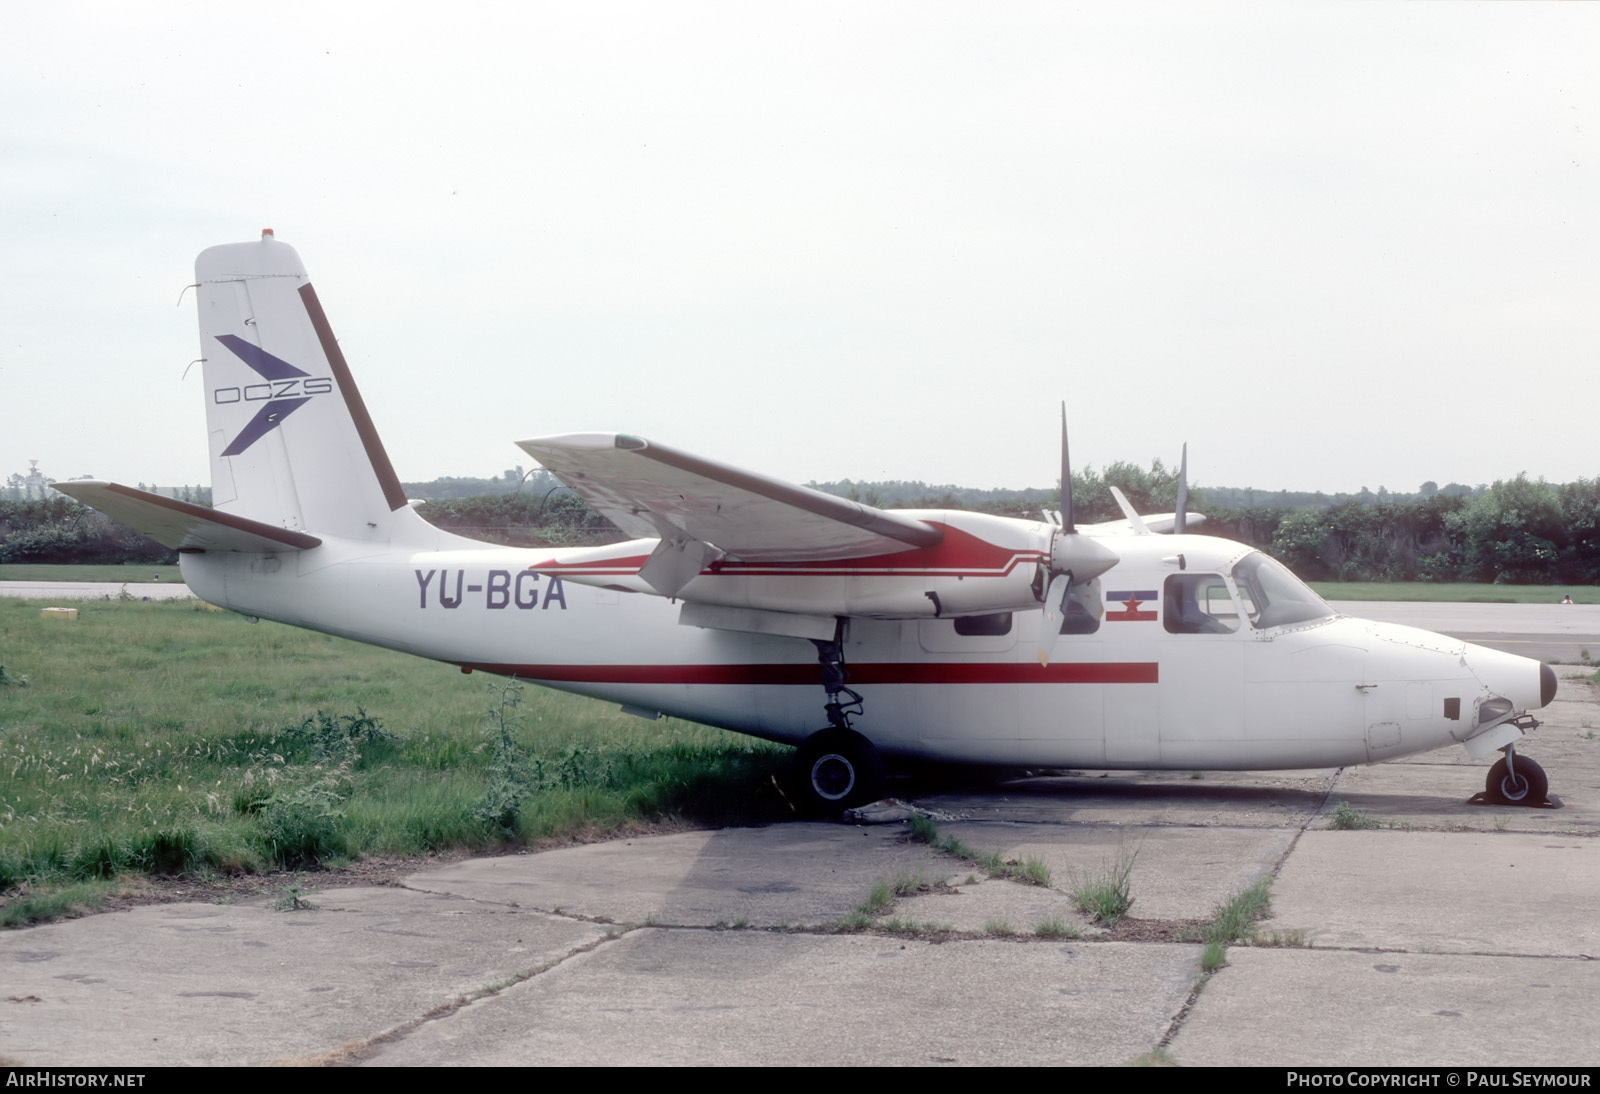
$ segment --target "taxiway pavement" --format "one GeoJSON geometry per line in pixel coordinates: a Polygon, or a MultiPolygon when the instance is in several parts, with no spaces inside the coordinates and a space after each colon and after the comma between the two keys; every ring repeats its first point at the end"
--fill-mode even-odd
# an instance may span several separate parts
{"type": "Polygon", "coordinates": [[[188,598],[193,595],[184,583],[175,580],[170,582],[59,582],[37,581],[0,581],[0,596],[45,600],[117,600],[125,594],[135,600],[188,598]]]}

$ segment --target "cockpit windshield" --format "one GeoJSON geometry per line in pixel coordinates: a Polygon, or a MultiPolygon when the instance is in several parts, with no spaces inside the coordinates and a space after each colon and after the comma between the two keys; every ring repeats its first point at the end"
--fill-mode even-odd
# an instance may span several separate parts
{"type": "Polygon", "coordinates": [[[1252,625],[1257,629],[1265,629],[1291,623],[1300,623],[1330,618],[1336,614],[1333,609],[1280,563],[1257,551],[1253,551],[1233,567],[1232,576],[1252,625]]]}

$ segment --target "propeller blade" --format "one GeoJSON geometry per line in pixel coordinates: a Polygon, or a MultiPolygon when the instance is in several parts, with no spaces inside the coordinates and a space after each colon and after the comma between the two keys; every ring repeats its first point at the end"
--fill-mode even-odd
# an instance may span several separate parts
{"type": "Polygon", "coordinates": [[[1143,520],[1127,499],[1123,492],[1117,486],[1110,486],[1110,492],[1124,515],[1134,535],[1147,535],[1151,534],[1143,520]]]}
{"type": "Polygon", "coordinates": [[[1072,580],[1071,573],[1058,573],[1052,579],[1045,597],[1038,641],[1038,659],[1042,666],[1048,665],[1065,617],[1067,600],[1072,580]]]}
{"type": "Polygon", "coordinates": [[[1185,441],[1182,450],[1173,534],[1184,534],[1186,530],[1188,492],[1187,487],[1187,445],[1185,441]]]}
{"type": "Polygon", "coordinates": [[[1081,585],[1092,581],[1120,561],[1115,552],[1088,536],[1076,533],[1065,404],[1061,402],[1061,501],[1055,529],[1051,532],[1048,565],[1050,580],[1045,593],[1038,642],[1038,657],[1041,665],[1048,665],[1065,618],[1068,597],[1074,582],[1081,585]]]}
{"type": "Polygon", "coordinates": [[[1069,533],[1076,533],[1075,518],[1073,507],[1072,489],[1065,405],[1064,400],[1061,404],[1061,494],[1060,515],[1062,527],[1069,533]]]}

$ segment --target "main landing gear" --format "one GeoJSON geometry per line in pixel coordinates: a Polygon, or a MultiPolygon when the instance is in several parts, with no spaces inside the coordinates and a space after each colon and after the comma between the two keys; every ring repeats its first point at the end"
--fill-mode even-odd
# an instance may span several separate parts
{"type": "Polygon", "coordinates": [[[813,734],[802,743],[795,757],[796,773],[802,798],[811,812],[834,813],[878,799],[884,773],[882,758],[875,747],[860,733],[830,727],[813,734]]]}
{"type": "Polygon", "coordinates": [[[878,799],[884,774],[883,758],[868,739],[851,728],[850,719],[863,711],[863,697],[846,686],[841,637],[837,635],[833,641],[813,640],[818,649],[827,701],[825,709],[830,725],[807,738],[798,748],[794,762],[795,782],[805,806],[814,813],[834,813],[878,799]]]}

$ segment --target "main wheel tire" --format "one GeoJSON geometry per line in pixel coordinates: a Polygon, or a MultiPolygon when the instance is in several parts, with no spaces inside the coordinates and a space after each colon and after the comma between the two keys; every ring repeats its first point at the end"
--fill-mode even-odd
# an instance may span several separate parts
{"type": "Polygon", "coordinates": [[[1542,805],[1547,801],[1548,779],[1541,765],[1520,755],[1515,758],[1514,775],[1504,756],[1490,768],[1486,783],[1486,797],[1495,802],[1514,805],[1542,805]]]}
{"type": "Polygon", "coordinates": [[[883,763],[877,749],[862,735],[853,731],[829,728],[815,733],[800,745],[795,757],[795,777],[802,800],[812,812],[831,814],[878,799],[883,778],[883,763]]]}

